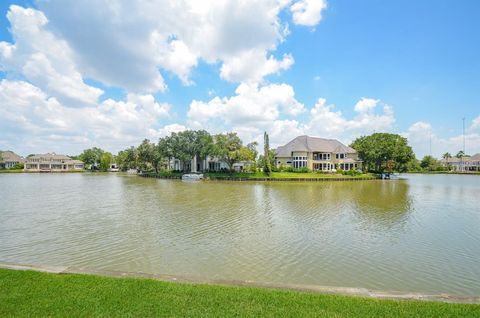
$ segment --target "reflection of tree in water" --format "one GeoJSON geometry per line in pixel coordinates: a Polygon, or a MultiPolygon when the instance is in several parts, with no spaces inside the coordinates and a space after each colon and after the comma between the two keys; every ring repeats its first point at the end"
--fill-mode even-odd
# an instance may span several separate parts
{"type": "Polygon", "coordinates": [[[359,187],[355,192],[355,203],[356,207],[355,211],[357,216],[367,223],[385,226],[389,228],[398,224],[404,223],[412,210],[412,201],[409,195],[409,187],[408,182],[401,180],[389,181],[380,181],[372,182],[372,186],[366,187],[359,187]]]}

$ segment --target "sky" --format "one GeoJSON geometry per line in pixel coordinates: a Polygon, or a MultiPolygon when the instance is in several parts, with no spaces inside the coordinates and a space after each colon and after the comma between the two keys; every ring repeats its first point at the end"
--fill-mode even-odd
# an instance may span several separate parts
{"type": "Polygon", "coordinates": [[[300,134],[337,139],[347,144],[358,137],[376,132],[392,132],[407,137],[418,158],[430,154],[439,158],[445,152],[455,154],[463,148],[463,117],[465,124],[465,148],[467,154],[480,153],[480,2],[476,0],[396,1],[371,0],[359,1],[335,0],[170,0],[1,0],[0,5],[0,150],[9,149],[21,154],[53,152],[73,155],[94,146],[114,152],[138,144],[145,138],[155,141],[168,134],[187,129],[205,129],[212,133],[236,131],[245,143],[256,141],[262,144],[264,131],[270,134],[270,146],[279,147],[300,134]]]}

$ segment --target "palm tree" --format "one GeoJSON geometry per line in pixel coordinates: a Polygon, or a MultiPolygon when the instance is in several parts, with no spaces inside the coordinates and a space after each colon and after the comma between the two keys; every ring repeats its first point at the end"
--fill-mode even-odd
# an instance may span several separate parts
{"type": "Polygon", "coordinates": [[[452,156],[449,152],[445,152],[447,153],[444,153],[442,157],[443,157],[444,160],[445,158],[447,168],[448,168],[449,171],[450,169],[449,159],[453,157],[452,156]]]}
{"type": "Polygon", "coordinates": [[[461,150],[457,153],[456,157],[460,159],[461,158],[465,156],[465,154],[463,150],[461,150]]]}

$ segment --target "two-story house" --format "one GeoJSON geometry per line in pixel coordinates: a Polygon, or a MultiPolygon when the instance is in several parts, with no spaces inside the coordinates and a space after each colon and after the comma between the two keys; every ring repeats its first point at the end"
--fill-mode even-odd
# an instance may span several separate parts
{"type": "Polygon", "coordinates": [[[25,160],[24,170],[34,172],[58,172],[76,170],[84,170],[84,163],[78,160],[74,160],[69,157],[64,155],[60,155],[53,153],[48,153],[46,154],[39,154],[27,157],[25,160]]]}
{"type": "Polygon", "coordinates": [[[285,145],[277,148],[276,151],[275,163],[278,169],[281,166],[289,166],[297,169],[305,167],[313,171],[330,171],[337,169],[349,170],[362,168],[362,161],[358,159],[357,152],[352,148],[345,145],[337,140],[314,137],[304,135],[297,137],[285,145]]]}

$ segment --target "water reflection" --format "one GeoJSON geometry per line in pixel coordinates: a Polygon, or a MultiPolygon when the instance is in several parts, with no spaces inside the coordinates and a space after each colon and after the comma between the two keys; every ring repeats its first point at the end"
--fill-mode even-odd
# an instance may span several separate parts
{"type": "Polygon", "coordinates": [[[147,179],[137,177],[107,174],[59,175],[0,175],[0,249],[0,260],[17,262],[83,266],[101,269],[124,270],[230,279],[241,279],[341,286],[352,286],[393,290],[480,294],[480,245],[480,213],[476,199],[480,186],[478,179],[440,178],[436,176],[408,176],[408,180],[390,181],[325,182],[312,183],[196,182],[147,179]]]}

